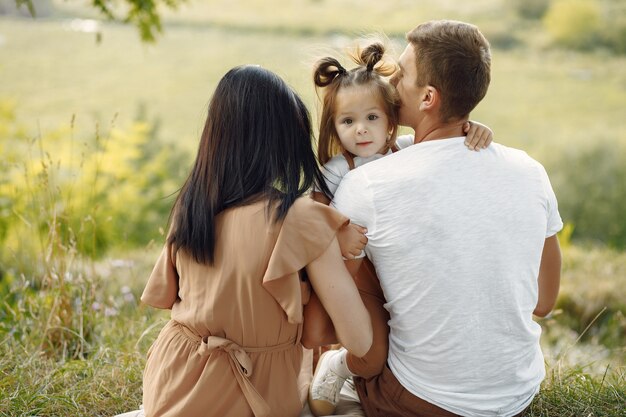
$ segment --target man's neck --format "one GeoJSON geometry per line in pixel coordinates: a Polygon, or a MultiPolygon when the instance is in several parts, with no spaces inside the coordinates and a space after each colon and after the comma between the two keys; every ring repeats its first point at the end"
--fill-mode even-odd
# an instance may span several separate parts
{"type": "Polygon", "coordinates": [[[415,132],[415,136],[414,143],[419,143],[429,141],[446,139],[459,137],[466,135],[463,131],[463,126],[466,121],[465,119],[446,123],[429,123],[425,120],[416,128],[414,128],[415,132]]]}

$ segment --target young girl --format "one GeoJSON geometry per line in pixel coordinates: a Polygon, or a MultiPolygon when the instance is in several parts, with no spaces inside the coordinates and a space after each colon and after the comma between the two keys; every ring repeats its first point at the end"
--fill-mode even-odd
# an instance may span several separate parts
{"type": "MultiPolygon", "coordinates": [[[[352,169],[412,145],[415,141],[412,135],[397,136],[399,100],[395,88],[382,77],[390,76],[396,69],[395,65],[384,61],[384,47],[378,42],[367,47],[352,57],[358,66],[348,71],[334,58],[327,57],[317,63],[314,73],[314,82],[318,88],[324,88],[318,146],[318,157],[322,165],[326,183],[330,191],[334,193],[343,177],[352,169]]],[[[370,314],[374,333],[374,340],[371,348],[365,356],[360,358],[347,352],[344,348],[328,351],[321,356],[309,392],[309,406],[315,415],[331,415],[339,399],[339,392],[346,378],[351,376],[370,377],[381,373],[387,358],[388,314],[384,307],[385,300],[372,263],[366,259],[362,262],[348,261],[347,265],[353,275],[364,303],[370,314]]],[[[336,343],[332,326],[317,298],[313,296],[305,312],[305,327],[303,339],[305,346],[312,346],[336,343]]],[[[352,259],[359,255],[367,242],[364,229],[356,225],[341,228],[337,235],[344,258],[352,259]]],[[[479,124],[466,122],[462,128],[467,134],[466,144],[469,149],[477,150],[488,146],[492,139],[491,129],[479,124]]],[[[314,199],[329,205],[330,199],[321,192],[314,192],[314,199]]]]}

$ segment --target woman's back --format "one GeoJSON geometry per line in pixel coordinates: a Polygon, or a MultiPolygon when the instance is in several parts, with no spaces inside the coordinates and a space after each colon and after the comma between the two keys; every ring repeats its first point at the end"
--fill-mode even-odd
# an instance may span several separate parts
{"type": "Polygon", "coordinates": [[[275,223],[267,213],[265,201],[226,210],[216,218],[216,239],[215,260],[212,265],[200,264],[182,250],[173,255],[171,247],[166,246],[150,278],[142,297],[143,302],[159,307],[172,307],[172,317],[149,352],[144,379],[144,406],[148,416],[186,415],[221,416],[252,416],[251,407],[257,415],[296,416],[300,413],[303,399],[297,382],[302,356],[300,337],[303,299],[298,271],[324,251],[345,219],[335,211],[304,197],[296,201],[282,222],[275,223]],[[162,291],[168,286],[177,291],[162,291]]]}
{"type": "Polygon", "coordinates": [[[181,278],[179,284],[180,300],[172,307],[172,319],[184,324],[205,336],[211,334],[229,339],[243,346],[268,346],[294,339],[297,331],[297,325],[282,324],[286,317],[283,310],[270,293],[265,290],[262,283],[282,223],[277,224],[268,219],[265,202],[230,209],[220,214],[216,219],[216,240],[215,261],[213,265],[198,264],[185,252],[179,250],[176,260],[176,268],[181,278]]]}
{"type": "Polygon", "coordinates": [[[369,318],[351,278],[342,262],[335,233],[348,220],[334,210],[310,200],[305,194],[315,185],[326,189],[312,147],[312,134],[307,108],[295,92],[276,74],[257,66],[239,66],[228,71],[218,84],[210,102],[195,161],[172,209],[170,234],[142,295],[142,301],[154,307],[172,309],[172,317],[150,349],[144,373],[144,408],[148,417],[159,416],[297,416],[303,406],[297,379],[302,359],[301,332],[303,301],[299,271],[306,267],[319,295],[329,306],[328,311],[344,344],[364,354],[373,339],[369,318]],[[267,213],[267,204],[276,208],[274,213],[267,213]]]}

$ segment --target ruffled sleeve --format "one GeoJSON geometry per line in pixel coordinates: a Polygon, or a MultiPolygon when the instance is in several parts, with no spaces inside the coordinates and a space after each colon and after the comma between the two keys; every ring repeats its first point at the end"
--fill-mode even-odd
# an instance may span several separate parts
{"type": "Polygon", "coordinates": [[[151,274],[141,297],[142,302],[157,308],[167,309],[171,309],[178,297],[179,283],[179,277],[175,266],[176,260],[173,248],[170,244],[166,244],[163,249],[157,261],[151,274]]]}
{"type": "Polygon", "coordinates": [[[302,323],[302,301],[300,281],[298,272],[322,254],[333,240],[338,229],[349,222],[349,219],[330,207],[314,201],[308,197],[302,197],[297,200],[290,209],[282,224],[263,279],[263,286],[281,306],[287,315],[289,323],[302,323]]]}

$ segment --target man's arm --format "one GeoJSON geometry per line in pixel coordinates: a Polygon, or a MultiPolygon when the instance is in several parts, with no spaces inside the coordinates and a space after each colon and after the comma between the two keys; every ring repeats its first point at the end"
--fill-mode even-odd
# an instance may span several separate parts
{"type": "Polygon", "coordinates": [[[533,314],[540,317],[545,317],[551,312],[555,305],[559,290],[560,285],[561,265],[561,252],[557,236],[556,234],[545,239],[540,266],[538,281],[538,302],[533,314]]]}

